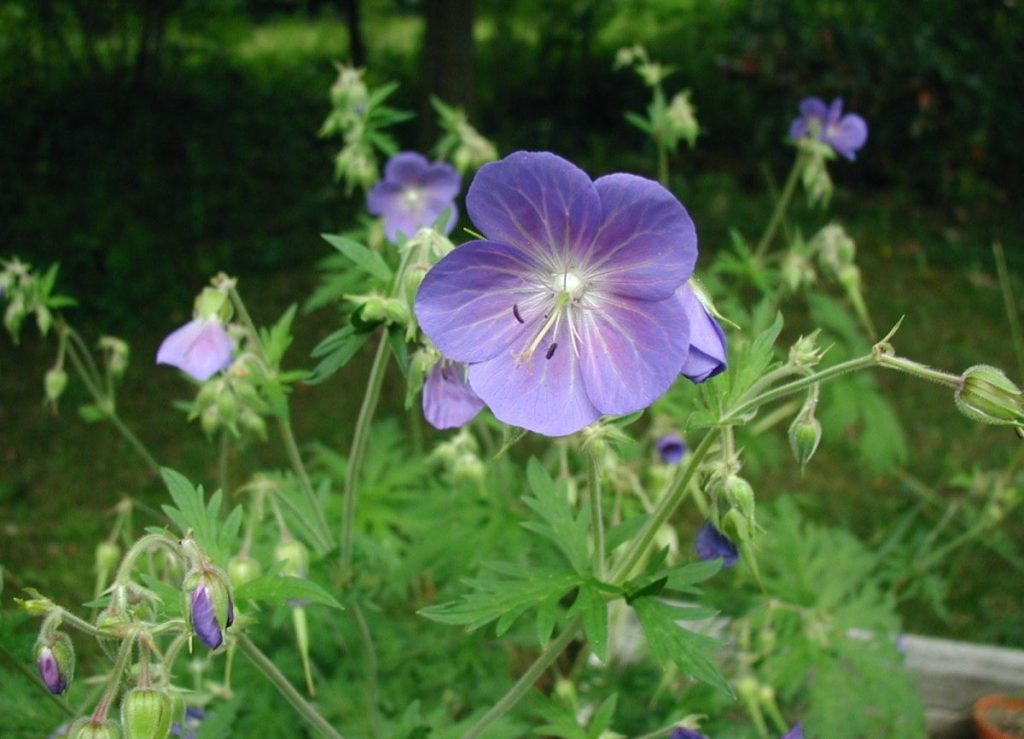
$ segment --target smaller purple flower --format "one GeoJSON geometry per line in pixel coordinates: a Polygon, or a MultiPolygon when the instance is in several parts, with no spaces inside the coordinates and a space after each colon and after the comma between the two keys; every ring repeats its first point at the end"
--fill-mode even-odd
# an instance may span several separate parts
{"type": "Polygon", "coordinates": [[[454,201],[461,187],[461,179],[453,167],[441,162],[431,163],[421,154],[414,152],[401,152],[390,159],[385,166],[384,178],[375,185],[368,195],[367,206],[370,213],[383,218],[385,234],[389,241],[396,242],[401,234],[410,239],[419,228],[431,225],[449,208],[449,219],[443,230],[445,234],[450,233],[457,221],[457,210],[454,201]]]}
{"type": "Polygon", "coordinates": [[[227,368],[231,363],[235,342],[228,334],[220,320],[215,317],[194,319],[167,336],[159,347],[156,358],[157,364],[167,364],[177,368],[199,381],[205,381],[214,374],[227,368]]]}
{"type": "Polygon", "coordinates": [[[678,464],[682,459],[686,449],[685,443],[679,434],[671,433],[659,438],[655,446],[662,460],[666,464],[678,464]]]}
{"type": "Polygon", "coordinates": [[[855,152],[865,144],[868,136],[868,128],[865,120],[859,115],[851,113],[844,116],[842,99],[836,97],[828,107],[822,99],[815,97],[810,97],[801,101],[799,108],[801,115],[792,122],[789,135],[795,140],[808,136],[828,144],[840,155],[851,161],[855,160],[855,152]]]}
{"type": "Polygon", "coordinates": [[[697,534],[694,545],[696,553],[701,560],[723,559],[723,567],[732,567],[737,563],[739,556],[736,546],[710,522],[705,522],[697,534]]]}
{"type": "Polygon", "coordinates": [[[669,734],[668,739],[707,739],[706,736],[694,730],[684,727],[675,727],[669,734]]]}
{"type": "Polygon", "coordinates": [[[468,368],[466,364],[443,359],[431,369],[424,384],[423,391],[422,406],[425,419],[435,428],[441,430],[461,427],[474,418],[485,405],[468,383],[468,368]]]}
{"type": "Polygon", "coordinates": [[[803,739],[804,735],[803,733],[802,722],[796,722],[788,732],[781,737],[781,739],[803,739]]]}
{"type": "Polygon", "coordinates": [[[685,283],[674,293],[683,307],[689,324],[690,342],[688,353],[680,373],[695,383],[701,383],[723,372],[727,367],[727,342],[724,332],[718,322],[710,313],[689,283],[685,283]]]}
{"type": "Polygon", "coordinates": [[[69,676],[61,668],[54,650],[47,646],[43,646],[37,651],[37,665],[41,679],[49,692],[53,694],[61,694],[67,690],[69,682],[69,676]]]}
{"type": "Polygon", "coordinates": [[[192,590],[189,596],[189,614],[193,629],[201,641],[210,649],[217,649],[223,642],[223,630],[232,625],[234,620],[233,603],[225,588],[214,579],[203,577],[192,590]],[[224,627],[220,627],[223,621],[224,627]],[[219,613],[223,609],[224,613],[219,613]]]}
{"type": "Polygon", "coordinates": [[[185,739],[196,739],[200,725],[205,717],[205,713],[202,709],[191,707],[186,708],[182,723],[174,722],[171,727],[170,734],[185,739]]]}

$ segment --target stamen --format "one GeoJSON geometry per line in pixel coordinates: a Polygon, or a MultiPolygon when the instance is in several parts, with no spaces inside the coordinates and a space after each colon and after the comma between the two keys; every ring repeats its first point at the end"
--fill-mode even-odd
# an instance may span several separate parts
{"type": "Polygon", "coordinates": [[[512,311],[516,319],[520,324],[524,324],[525,322],[521,316],[519,312],[518,305],[513,303],[512,311]]]}
{"type": "Polygon", "coordinates": [[[545,359],[550,360],[554,354],[558,346],[557,342],[553,342],[549,347],[546,353],[545,359]]]}

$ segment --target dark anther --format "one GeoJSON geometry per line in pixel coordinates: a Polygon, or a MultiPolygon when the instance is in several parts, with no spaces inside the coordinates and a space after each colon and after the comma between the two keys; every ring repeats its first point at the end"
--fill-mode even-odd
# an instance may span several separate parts
{"type": "Polygon", "coordinates": [[[514,303],[512,309],[514,316],[518,322],[522,324],[526,322],[524,320],[521,316],[519,312],[518,305],[514,303]]]}
{"type": "Polygon", "coordinates": [[[440,372],[443,380],[445,381],[449,380],[448,368],[443,363],[440,369],[440,372]]]}
{"type": "Polygon", "coordinates": [[[553,342],[549,347],[546,353],[546,359],[550,360],[554,354],[557,348],[558,344],[553,342]]]}

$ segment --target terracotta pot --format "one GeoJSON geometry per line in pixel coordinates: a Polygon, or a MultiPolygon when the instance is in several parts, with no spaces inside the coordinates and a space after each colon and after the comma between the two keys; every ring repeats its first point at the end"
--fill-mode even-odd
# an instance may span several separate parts
{"type": "Polygon", "coordinates": [[[981,697],[973,706],[973,721],[979,737],[983,739],[1024,739],[1024,698],[1012,698],[1002,694],[994,694],[981,697]]]}

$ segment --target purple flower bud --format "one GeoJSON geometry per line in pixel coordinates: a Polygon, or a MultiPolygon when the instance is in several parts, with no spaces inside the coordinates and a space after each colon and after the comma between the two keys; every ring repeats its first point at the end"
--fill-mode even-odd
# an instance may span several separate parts
{"type": "Polygon", "coordinates": [[[701,560],[723,559],[723,567],[733,567],[737,562],[739,557],[737,547],[710,522],[705,522],[699,531],[695,539],[695,551],[701,560]]]}
{"type": "Polygon", "coordinates": [[[167,336],[159,347],[156,358],[157,364],[167,364],[178,368],[198,381],[204,381],[217,372],[225,369],[230,365],[235,344],[218,318],[210,317],[203,319],[194,319],[167,336]]]}
{"type": "Polygon", "coordinates": [[[422,404],[425,419],[435,428],[441,430],[461,427],[474,418],[484,406],[483,402],[472,389],[468,382],[468,368],[466,364],[441,359],[431,370],[424,384],[422,404]]]}
{"type": "Polygon", "coordinates": [[[223,631],[234,623],[233,603],[229,592],[221,578],[212,573],[201,573],[188,595],[188,614],[193,630],[202,642],[211,649],[218,649],[223,643],[223,631]]]}
{"type": "Polygon", "coordinates": [[[864,119],[856,114],[842,115],[843,104],[840,98],[834,99],[829,107],[821,98],[812,97],[802,100],[799,107],[801,115],[792,122],[789,135],[794,139],[806,137],[819,140],[829,145],[840,155],[851,161],[855,160],[855,154],[866,142],[868,135],[868,128],[864,119]]]}
{"type": "Polygon", "coordinates": [[[803,733],[802,722],[796,722],[788,732],[781,737],[781,739],[803,739],[804,735],[803,733]]]}
{"type": "Polygon", "coordinates": [[[684,727],[675,727],[669,735],[668,739],[707,739],[706,736],[694,730],[684,727]]]}
{"type": "Polygon", "coordinates": [[[49,635],[41,638],[36,647],[36,657],[37,667],[42,681],[51,694],[60,694],[66,691],[73,677],[75,662],[75,655],[72,642],[66,634],[59,632],[54,632],[49,635]]]}
{"type": "Polygon", "coordinates": [[[686,445],[682,438],[676,433],[670,433],[660,438],[656,443],[657,450],[662,460],[666,464],[678,464],[682,459],[686,450],[686,445]]]}
{"type": "Polygon", "coordinates": [[[385,166],[384,179],[377,183],[368,195],[367,206],[369,213],[383,217],[384,232],[389,241],[396,242],[401,232],[407,239],[413,237],[419,228],[432,225],[446,209],[450,209],[450,216],[443,230],[446,234],[451,232],[457,221],[457,211],[454,201],[461,187],[461,179],[452,167],[440,162],[431,164],[422,155],[415,152],[401,152],[391,158],[385,166]]]}
{"type": "Polygon", "coordinates": [[[675,293],[685,312],[689,325],[690,335],[689,340],[690,344],[688,354],[679,373],[696,383],[701,383],[717,375],[727,368],[727,340],[721,327],[705,306],[689,283],[684,283],[675,293]]]}

